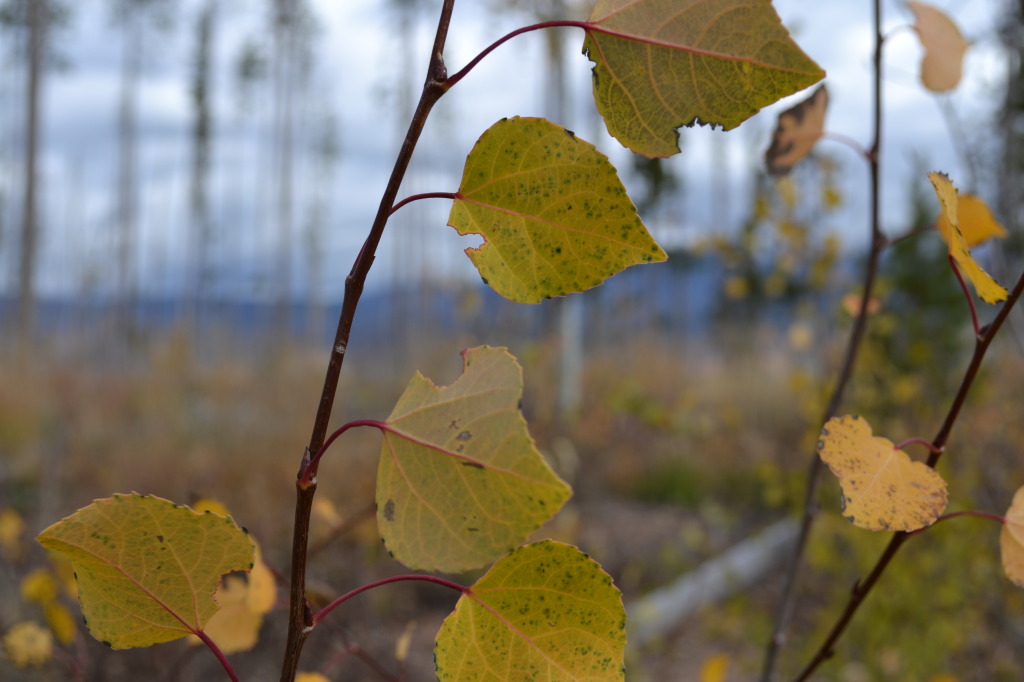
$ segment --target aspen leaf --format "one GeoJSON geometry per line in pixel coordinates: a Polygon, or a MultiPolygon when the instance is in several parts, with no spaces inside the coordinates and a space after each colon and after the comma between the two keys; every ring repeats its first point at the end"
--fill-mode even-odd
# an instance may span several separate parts
{"type": "Polygon", "coordinates": [[[961,229],[958,217],[959,203],[957,190],[946,174],[931,172],[928,176],[937,194],[944,215],[952,230],[947,233],[948,237],[949,252],[963,273],[973,285],[980,298],[987,303],[994,304],[1007,299],[1008,291],[996,282],[973,258],[961,229]]]}
{"type": "Polygon", "coordinates": [[[942,11],[932,6],[911,0],[906,4],[915,17],[915,29],[924,50],[921,67],[921,81],[925,88],[934,92],[944,92],[954,89],[961,81],[963,57],[970,44],[964,38],[955,22],[942,11]]]}
{"type": "Polygon", "coordinates": [[[648,233],[608,158],[571,132],[544,119],[515,117],[497,122],[482,135],[467,158],[463,177],[447,223],[461,234],[481,234],[485,241],[480,247],[465,250],[486,284],[508,299],[522,303],[538,303],[544,299],[590,289],[630,265],[666,260],[667,256],[648,233]]]}
{"type": "Polygon", "coordinates": [[[211,513],[199,514],[186,507],[155,497],[130,494],[98,500],[43,531],[37,538],[42,545],[69,558],[77,576],[79,601],[91,635],[117,649],[147,646],[176,639],[202,629],[218,608],[212,596],[223,574],[252,568],[254,549],[248,534],[230,519],[211,513]]]}
{"type": "Polygon", "coordinates": [[[575,547],[548,540],[520,547],[496,562],[494,566],[460,597],[455,609],[444,621],[435,641],[435,660],[439,682],[493,682],[531,680],[543,682],[586,680],[592,682],[624,680],[625,614],[620,592],[599,565],[575,547]]]}
{"type": "Polygon", "coordinates": [[[810,152],[823,133],[825,116],[828,104],[828,93],[825,86],[821,85],[807,98],[780,114],[773,136],[772,143],[764,156],[768,172],[774,175],[786,174],[810,152]]]}
{"type": "Polygon", "coordinates": [[[378,526],[388,551],[409,568],[458,572],[488,564],[519,543],[560,509],[570,495],[570,488],[554,474],[535,447],[518,406],[522,392],[522,370],[513,356],[504,348],[482,347],[463,351],[464,373],[450,386],[438,387],[418,373],[411,381],[386,422],[379,465],[376,497],[378,526]]]}
{"type": "MultiPolygon", "coordinates": [[[[975,195],[965,194],[958,196],[958,206],[957,215],[959,222],[959,228],[967,246],[972,248],[992,238],[1005,238],[1008,234],[1005,228],[994,216],[984,200],[975,195]]],[[[940,212],[936,222],[936,227],[945,241],[949,242],[949,234],[950,224],[945,212],[940,212]]]]}
{"type": "Polygon", "coordinates": [[[873,436],[868,422],[857,415],[831,418],[823,428],[818,446],[819,455],[837,477],[841,486],[844,517],[859,527],[874,530],[912,531],[931,525],[945,509],[947,501],[947,485],[937,472],[923,463],[914,461],[887,439],[873,436]]]}
{"type": "Polygon", "coordinates": [[[1004,516],[1005,520],[1000,537],[1000,546],[1003,568],[1007,578],[1020,587],[1024,587],[1024,487],[1020,487],[1015,493],[1011,505],[1004,516]]]}
{"type": "Polygon", "coordinates": [[[598,0],[589,18],[583,50],[593,63],[593,88],[596,105],[611,134],[632,151],[651,157],[667,157],[679,152],[677,127],[698,124],[720,125],[726,130],[734,128],[765,106],[822,80],[825,72],[795,45],[769,0],[598,0]]]}

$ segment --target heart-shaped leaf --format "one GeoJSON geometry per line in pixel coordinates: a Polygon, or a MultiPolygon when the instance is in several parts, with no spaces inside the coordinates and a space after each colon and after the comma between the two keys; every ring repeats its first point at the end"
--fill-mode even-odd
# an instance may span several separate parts
{"type": "Polygon", "coordinates": [[[455,610],[444,622],[436,638],[435,659],[439,682],[517,682],[528,680],[551,682],[558,680],[617,681],[624,679],[625,613],[620,592],[598,564],[574,547],[548,540],[521,547],[502,558],[458,600],[455,610]]]}
{"type": "Polygon", "coordinates": [[[91,634],[116,649],[147,646],[198,633],[219,608],[212,597],[224,573],[253,568],[254,546],[247,532],[239,528],[232,520],[213,513],[199,514],[184,506],[157,497],[132,494],[98,500],[43,531],[37,538],[42,545],[68,558],[74,567],[82,610],[91,634]]]}
{"type": "Polygon", "coordinates": [[[966,277],[970,280],[979,296],[985,303],[994,304],[1007,299],[1008,291],[996,282],[974,259],[970,252],[966,239],[959,226],[959,200],[957,190],[945,174],[933,172],[927,174],[939,199],[943,214],[952,229],[948,233],[949,252],[966,277]]]}
{"type": "Polygon", "coordinates": [[[944,92],[954,89],[961,81],[963,59],[969,44],[964,38],[955,22],[947,15],[935,7],[911,0],[906,4],[915,17],[915,29],[924,50],[921,66],[921,81],[926,88],[934,92],[944,92]]]}
{"type": "Polygon", "coordinates": [[[842,491],[844,516],[857,526],[871,530],[913,531],[932,524],[945,509],[947,502],[947,485],[935,470],[921,462],[912,461],[909,456],[887,439],[873,436],[868,422],[857,415],[831,418],[822,430],[818,451],[821,458],[838,478],[842,491]]]}
{"type": "Polygon", "coordinates": [[[518,544],[560,509],[570,495],[570,488],[554,474],[535,447],[518,406],[522,393],[522,372],[514,357],[504,348],[482,347],[463,351],[464,372],[452,385],[439,388],[420,374],[414,376],[383,427],[384,439],[379,462],[376,500],[378,524],[382,538],[395,558],[411,568],[458,572],[486,565],[518,544]]]}
{"type": "Polygon", "coordinates": [[[499,121],[482,135],[467,158],[464,175],[447,223],[463,235],[474,233],[484,235],[485,243],[479,248],[465,250],[486,283],[498,293],[515,302],[530,303],[595,287],[612,275],[631,265],[664,260],[668,257],[649,235],[608,158],[571,132],[543,119],[515,117],[499,121]]]}
{"type": "Polygon", "coordinates": [[[824,72],[792,41],[769,0],[598,0],[589,18],[583,50],[594,64],[593,87],[596,104],[611,134],[631,150],[651,157],[666,157],[679,152],[677,127],[699,123],[734,128],[765,106],[816,83],[824,77],[824,72]]]}

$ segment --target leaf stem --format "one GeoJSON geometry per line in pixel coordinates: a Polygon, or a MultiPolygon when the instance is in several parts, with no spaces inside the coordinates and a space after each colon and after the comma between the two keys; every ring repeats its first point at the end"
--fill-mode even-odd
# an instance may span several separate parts
{"type": "Polygon", "coordinates": [[[233,682],[239,682],[239,678],[227,658],[212,639],[201,629],[196,629],[194,633],[214,654],[233,682]]]}
{"type": "Polygon", "coordinates": [[[998,522],[1001,524],[1006,524],[1006,517],[995,514],[976,510],[964,510],[940,515],[931,525],[909,532],[909,535],[917,535],[933,527],[940,522],[951,519],[965,516],[982,518],[998,522]]]}
{"type": "MultiPolygon", "coordinates": [[[[952,254],[948,254],[948,260],[964,294],[966,300],[970,310],[973,327],[976,338],[980,333],[980,328],[975,303],[974,305],[973,297],[964,279],[952,254]]],[[[951,225],[951,229],[955,229],[951,225]]]]}
{"type": "Polygon", "coordinates": [[[406,574],[377,580],[358,587],[339,597],[318,611],[313,618],[314,626],[322,620],[333,610],[349,599],[365,591],[388,584],[403,581],[422,581],[435,583],[460,592],[465,593],[469,588],[449,580],[431,575],[419,574],[406,574]]]}
{"type": "Polygon", "coordinates": [[[445,81],[444,85],[445,89],[450,89],[471,71],[481,60],[498,47],[516,36],[541,29],[557,27],[578,27],[586,30],[595,27],[588,22],[565,20],[553,20],[530,25],[515,30],[501,37],[483,50],[464,67],[445,81]]]}
{"type": "Polygon", "coordinates": [[[924,438],[914,437],[903,441],[893,448],[901,450],[911,444],[917,444],[922,445],[928,449],[932,453],[941,452],[941,448],[937,448],[932,442],[924,438]]]}
{"type": "Polygon", "coordinates": [[[325,441],[319,450],[304,467],[301,471],[298,479],[300,484],[308,485],[314,482],[315,475],[313,473],[317,469],[319,461],[336,439],[348,430],[352,428],[363,426],[369,426],[381,429],[385,428],[387,424],[374,420],[354,420],[343,425],[334,431],[325,441]]]}
{"type": "Polygon", "coordinates": [[[451,199],[453,200],[457,198],[457,194],[448,192],[431,192],[412,195],[403,199],[395,204],[389,212],[389,216],[397,212],[399,209],[412,202],[418,200],[433,198],[440,198],[451,199]]]}
{"type": "Polygon", "coordinates": [[[337,328],[325,375],[324,383],[309,442],[303,454],[297,478],[291,561],[288,630],[282,663],[281,682],[293,682],[303,646],[312,630],[312,611],[305,597],[305,579],[311,510],[316,488],[315,480],[317,468],[312,462],[312,454],[320,451],[324,443],[335,400],[340,372],[344,359],[358,302],[401,183],[431,109],[446,91],[447,70],[443,58],[443,54],[455,0],[443,0],[422,92],[366,240],[346,280],[344,297],[337,328]],[[310,482],[302,483],[303,475],[308,475],[310,482]]]}
{"type": "MultiPolygon", "coordinates": [[[[881,254],[889,244],[881,228],[880,175],[881,171],[880,158],[882,139],[882,51],[884,39],[881,33],[881,0],[873,0],[873,21],[874,25],[872,145],[863,156],[870,167],[870,218],[871,244],[865,268],[860,306],[848,339],[844,360],[836,383],[820,423],[824,423],[837,414],[852,376],[866,330],[870,303],[872,299],[881,254]]],[[[769,682],[773,679],[779,653],[786,640],[787,631],[796,603],[796,585],[809,537],[817,512],[816,496],[822,467],[821,458],[815,452],[809,463],[801,526],[796,543],[788,561],[772,634],[767,645],[760,681],[769,682]]]]}
{"type": "Polygon", "coordinates": [[[866,160],[870,160],[871,156],[871,152],[856,140],[849,136],[843,134],[830,131],[825,131],[822,135],[822,139],[827,139],[845,146],[851,149],[860,156],[866,160]]]}

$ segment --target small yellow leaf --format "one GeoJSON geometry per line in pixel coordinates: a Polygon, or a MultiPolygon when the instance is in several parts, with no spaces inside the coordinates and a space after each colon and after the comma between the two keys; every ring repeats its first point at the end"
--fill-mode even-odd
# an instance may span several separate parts
{"type": "Polygon", "coordinates": [[[410,621],[403,632],[396,641],[395,648],[395,659],[400,662],[407,660],[412,637],[417,625],[416,621],[410,621]]]}
{"type": "Polygon", "coordinates": [[[831,418],[823,428],[818,447],[819,455],[838,478],[841,485],[844,517],[859,527],[874,530],[912,531],[931,525],[945,509],[947,502],[947,484],[937,472],[923,463],[914,461],[887,439],[873,436],[868,422],[857,415],[831,418]]]}
{"type": "Polygon", "coordinates": [[[24,531],[24,521],[15,509],[11,508],[6,508],[0,511],[0,553],[11,558],[15,558],[20,554],[22,547],[21,539],[24,531]]]}
{"type": "Polygon", "coordinates": [[[329,678],[318,672],[299,672],[295,678],[295,682],[330,682],[329,678]]]}
{"type": "Polygon", "coordinates": [[[942,211],[952,229],[949,233],[949,251],[966,278],[972,283],[980,298],[987,303],[994,304],[1007,299],[1008,292],[977,264],[971,254],[964,236],[960,229],[959,215],[959,199],[956,189],[946,174],[931,172],[928,176],[935,190],[942,207],[942,211]]]}
{"type": "Polygon", "coordinates": [[[963,57],[970,44],[964,38],[955,22],[947,15],[935,7],[911,0],[907,5],[915,17],[915,28],[924,49],[924,54],[921,66],[921,78],[923,86],[934,92],[944,92],[954,89],[961,81],[963,57]]]}
{"type": "Polygon", "coordinates": [[[13,626],[3,637],[3,645],[6,653],[16,667],[23,668],[43,665],[52,657],[53,647],[53,635],[49,630],[34,622],[21,622],[13,626]]]}
{"type": "MultiPolygon", "coordinates": [[[[1008,234],[1005,228],[997,220],[982,198],[969,194],[964,194],[958,196],[958,208],[957,213],[960,231],[968,247],[974,247],[992,238],[1005,238],[1008,234]]],[[[949,242],[949,235],[950,221],[944,212],[940,212],[935,225],[945,241],[949,242]]]]}
{"type": "Polygon", "coordinates": [[[45,605],[56,600],[59,588],[56,579],[48,569],[39,568],[32,571],[23,577],[20,584],[20,592],[23,600],[45,605]]]}
{"type": "Polygon", "coordinates": [[[771,144],[765,155],[765,161],[769,173],[775,175],[787,174],[801,160],[810,152],[823,133],[825,117],[828,104],[828,93],[825,86],[821,84],[810,96],[788,109],[780,113],[771,144]]]}
{"type": "Polygon", "coordinates": [[[74,641],[77,630],[77,625],[75,619],[67,608],[62,604],[58,602],[49,603],[45,608],[45,619],[47,624],[56,638],[61,644],[68,645],[74,641]]]}
{"type": "Polygon", "coordinates": [[[729,659],[727,655],[723,654],[717,654],[706,659],[702,665],[700,672],[700,682],[724,682],[727,674],[729,659]]]}
{"type": "Polygon", "coordinates": [[[1010,507],[1005,514],[1005,519],[1000,538],[1000,545],[1003,568],[1007,577],[1018,586],[1024,587],[1024,485],[1016,491],[1010,507]]]}
{"type": "Polygon", "coordinates": [[[209,511],[224,517],[230,517],[230,513],[224,504],[218,500],[213,498],[202,498],[190,505],[195,512],[202,513],[209,511]]]}
{"type": "MultiPolygon", "coordinates": [[[[214,597],[220,609],[210,619],[203,629],[222,651],[227,654],[250,650],[256,645],[263,618],[261,614],[253,612],[247,605],[249,588],[247,578],[234,574],[225,577],[215,593],[214,597]]],[[[193,643],[199,643],[198,639],[193,636],[188,640],[193,643]]]]}

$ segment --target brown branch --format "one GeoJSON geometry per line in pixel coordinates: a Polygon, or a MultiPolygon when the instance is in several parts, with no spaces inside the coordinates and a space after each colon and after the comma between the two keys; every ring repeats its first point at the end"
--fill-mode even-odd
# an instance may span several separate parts
{"type": "MultiPolygon", "coordinates": [[[[865,270],[860,307],[850,334],[842,366],[836,383],[820,423],[824,423],[837,414],[852,376],[866,329],[869,308],[874,289],[881,254],[888,245],[880,224],[880,163],[882,116],[882,45],[880,0],[874,0],[874,19],[875,35],[873,85],[873,138],[871,148],[864,156],[870,167],[871,215],[871,245],[865,270]]],[[[796,603],[796,586],[810,532],[817,513],[816,499],[821,470],[821,461],[816,452],[810,460],[800,533],[786,568],[784,583],[775,617],[775,625],[766,649],[761,677],[761,682],[769,682],[773,677],[779,654],[785,642],[786,634],[796,603]]]]}
{"type": "MultiPolygon", "coordinates": [[[[400,186],[430,111],[446,90],[445,83],[447,73],[443,58],[443,52],[454,6],[454,0],[444,0],[441,11],[423,90],[367,238],[346,280],[343,304],[309,443],[305,450],[299,469],[300,476],[310,462],[311,454],[319,451],[324,443],[331,417],[341,369],[345,355],[357,306],[370,268],[400,186]]],[[[280,682],[293,682],[304,643],[312,631],[313,615],[305,595],[305,580],[311,507],[317,484],[315,463],[311,469],[311,481],[297,480],[290,583],[290,600],[287,636],[280,682]]]]}

